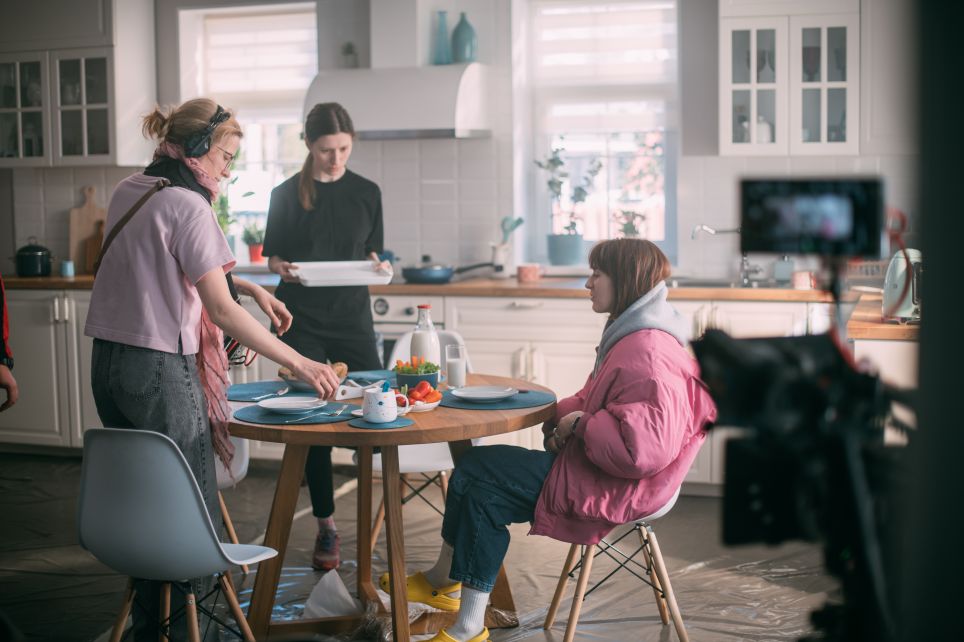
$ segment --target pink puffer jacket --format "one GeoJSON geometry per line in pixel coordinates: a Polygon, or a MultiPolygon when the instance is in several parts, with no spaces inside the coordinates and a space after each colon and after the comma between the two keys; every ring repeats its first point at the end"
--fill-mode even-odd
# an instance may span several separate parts
{"type": "Polygon", "coordinates": [[[620,339],[606,355],[595,378],[591,376],[580,392],[557,403],[555,422],[576,409],[584,412],[573,437],[568,440],[546,479],[535,510],[535,517],[530,533],[578,544],[595,544],[614,527],[654,513],[670,499],[681,484],[705,437],[705,426],[716,419],[716,410],[705,385],[699,378],[698,364],[676,338],[661,330],[643,328],[620,339]]]}

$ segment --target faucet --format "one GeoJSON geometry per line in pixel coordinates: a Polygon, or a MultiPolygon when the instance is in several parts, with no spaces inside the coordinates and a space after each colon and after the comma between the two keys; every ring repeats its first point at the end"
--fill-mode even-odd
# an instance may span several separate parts
{"type": "MultiPolygon", "coordinates": [[[[747,253],[743,252],[741,256],[741,263],[739,276],[741,287],[751,287],[750,275],[760,273],[763,271],[762,266],[750,264],[747,253]]],[[[704,224],[699,224],[693,227],[691,234],[691,239],[696,239],[701,231],[712,235],[723,234],[741,234],[741,228],[716,229],[704,224]]]]}

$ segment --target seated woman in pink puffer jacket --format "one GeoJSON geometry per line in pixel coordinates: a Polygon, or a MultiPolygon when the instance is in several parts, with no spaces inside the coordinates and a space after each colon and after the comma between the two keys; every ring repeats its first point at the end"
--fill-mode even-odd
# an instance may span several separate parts
{"type": "Polygon", "coordinates": [[[439,632],[431,642],[483,642],[489,638],[484,623],[485,608],[509,544],[508,523],[532,522],[530,533],[578,544],[595,544],[616,526],[656,512],[674,496],[705,438],[705,427],[716,418],[716,409],[700,377],[697,364],[687,350],[688,334],[686,321],[667,301],[668,258],[651,242],[639,239],[619,239],[597,243],[588,258],[592,273],[586,283],[595,312],[610,315],[599,345],[594,369],[581,391],[558,402],[555,420],[543,425],[546,452],[505,445],[473,447],[459,462],[449,485],[442,531],[443,545],[434,568],[408,577],[409,599],[460,612],[455,625],[439,632]]]}

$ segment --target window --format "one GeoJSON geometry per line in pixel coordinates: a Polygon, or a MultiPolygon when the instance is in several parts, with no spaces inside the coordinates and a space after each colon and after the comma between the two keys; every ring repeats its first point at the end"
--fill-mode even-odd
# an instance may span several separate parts
{"type": "Polygon", "coordinates": [[[235,219],[228,234],[240,263],[246,263],[249,257],[237,240],[245,227],[255,225],[264,230],[272,188],[300,170],[307,153],[301,137],[305,89],[317,73],[317,28],[314,2],[224,9],[189,10],[180,12],[182,91],[182,100],[197,95],[209,96],[234,109],[244,132],[240,154],[234,165],[231,181],[226,190],[230,210],[235,219]]]}
{"type": "Polygon", "coordinates": [[[594,2],[569,0],[538,0],[533,2],[529,18],[534,157],[539,163],[555,155],[563,163],[555,190],[547,184],[552,174],[533,165],[534,211],[553,214],[529,218],[538,236],[578,231],[587,241],[636,235],[655,241],[674,262],[676,251],[675,199],[676,160],[679,146],[676,93],[677,61],[676,2],[667,0],[594,2]]]}

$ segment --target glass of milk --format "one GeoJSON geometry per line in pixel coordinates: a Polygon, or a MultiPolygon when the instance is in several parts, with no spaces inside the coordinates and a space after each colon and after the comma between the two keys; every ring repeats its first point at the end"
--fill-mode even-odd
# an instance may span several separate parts
{"type": "Polygon", "coordinates": [[[460,388],[466,386],[466,349],[464,345],[460,344],[450,344],[445,346],[446,382],[450,388],[460,388]]]}

